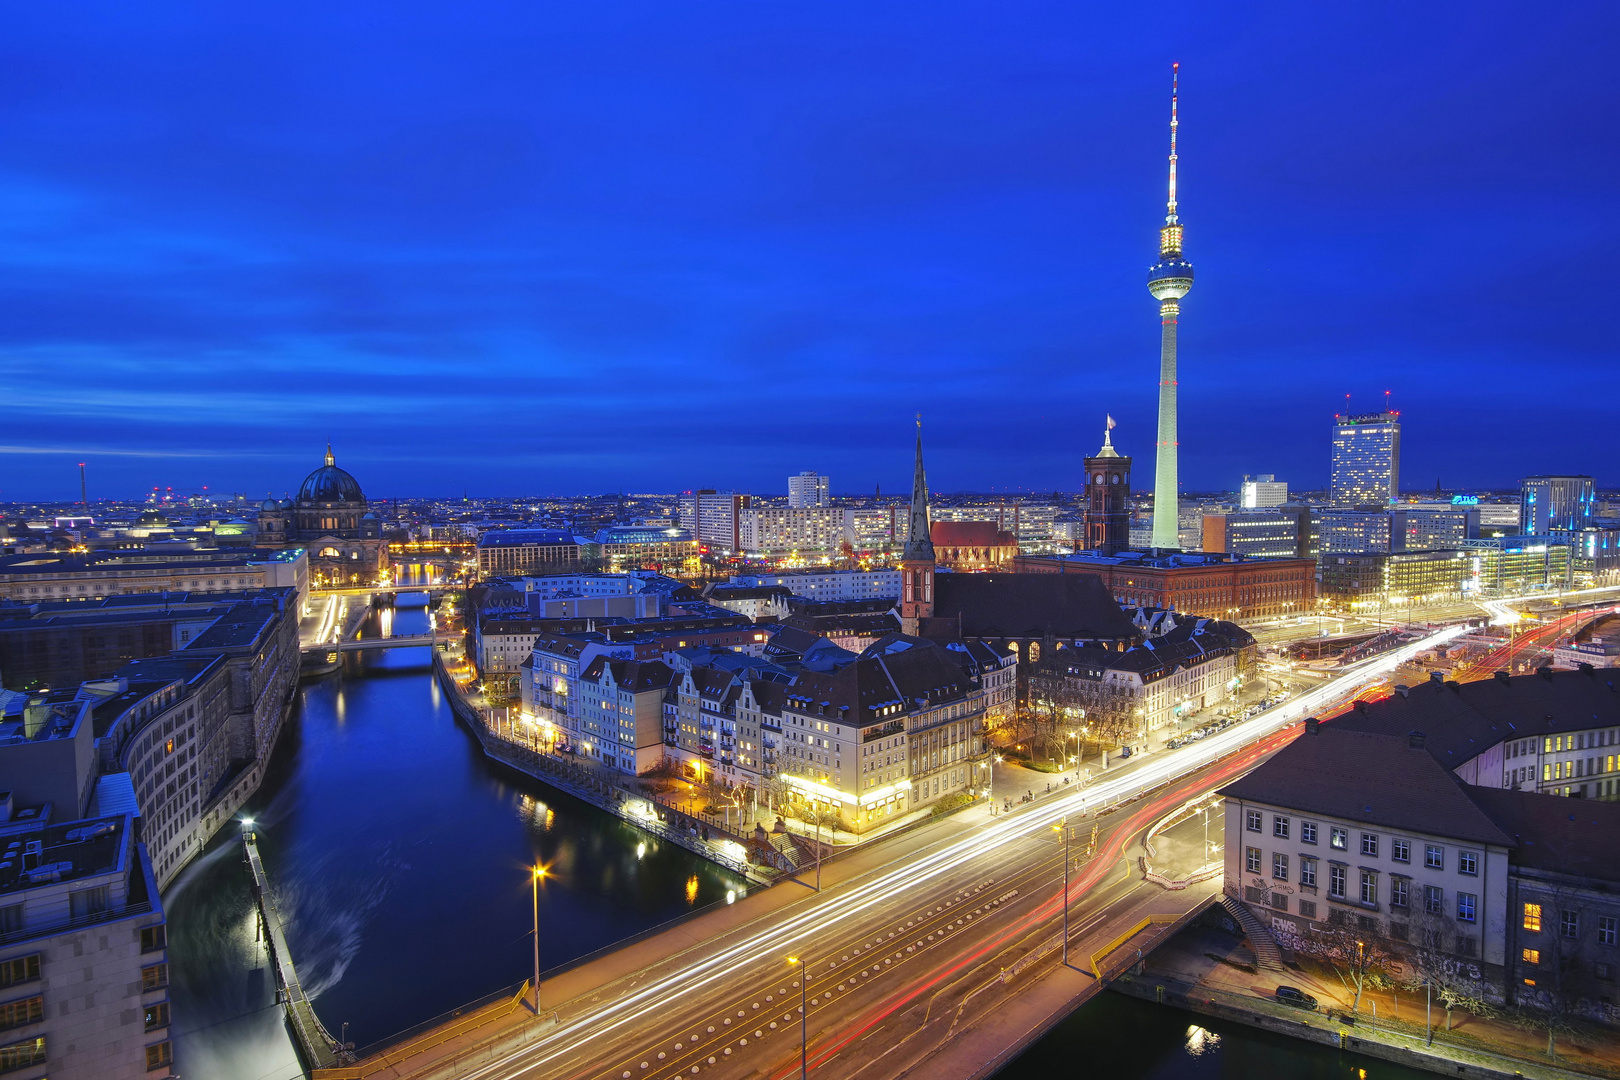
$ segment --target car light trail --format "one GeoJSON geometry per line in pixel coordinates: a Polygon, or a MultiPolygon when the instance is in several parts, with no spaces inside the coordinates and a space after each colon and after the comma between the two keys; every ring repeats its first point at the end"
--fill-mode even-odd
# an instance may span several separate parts
{"type": "Polygon", "coordinates": [[[1334,680],[1280,704],[1257,717],[1178,751],[1157,753],[1125,775],[1018,810],[936,850],[891,864],[864,882],[834,890],[835,902],[812,902],[809,909],[793,914],[764,916],[753,934],[651,985],[611,999],[584,1016],[563,1024],[540,1042],[464,1074],[470,1080],[497,1080],[553,1064],[657,1013],[672,998],[689,998],[746,966],[774,962],[823,933],[853,922],[903,889],[948,873],[1028,833],[1043,831],[1063,817],[1109,807],[1197,770],[1273,735],[1298,720],[1394,671],[1401,663],[1464,634],[1466,627],[1456,626],[1351,665],[1334,680]]]}

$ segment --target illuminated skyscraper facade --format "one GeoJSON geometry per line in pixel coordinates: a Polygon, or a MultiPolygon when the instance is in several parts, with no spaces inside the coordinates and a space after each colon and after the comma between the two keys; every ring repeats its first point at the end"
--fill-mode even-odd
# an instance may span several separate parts
{"type": "Polygon", "coordinates": [[[1178,403],[1177,334],[1180,301],[1193,284],[1193,267],[1183,258],[1183,232],[1177,212],[1177,109],[1179,64],[1174,64],[1172,76],[1172,113],[1170,127],[1169,182],[1166,221],[1160,231],[1159,260],[1150,270],[1147,287],[1160,306],[1161,344],[1152,547],[1173,549],[1179,547],[1178,403]]]}
{"type": "Polygon", "coordinates": [[[1330,477],[1330,501],[1337,506],[1388,505],[1397,499],[1399,491],[1400,436],[1401,426],[1398,412],[1386,411],[1372,414],[1335,416],[1330,477]]]}
{"type": "Polygon", "coordinates": [[[1532,536],[1544,536],[1554,532],[1574,532],[1584,529],[1592,520],[1595,497],[1593,477],[1581,476],[1535,476],[1526,478],[1521,485],[1521,534],[1532,536]]]}

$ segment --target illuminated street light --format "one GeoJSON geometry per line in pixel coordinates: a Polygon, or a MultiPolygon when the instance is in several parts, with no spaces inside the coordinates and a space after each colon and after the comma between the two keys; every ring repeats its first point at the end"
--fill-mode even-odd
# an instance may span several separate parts
{"type": "Polygon", "coordinates": [[[541,881],[548,875],[549,869],[543,864],[537,864],[533,867],[531,876],[533,913],[534,1015],[538,1016],[540,1008],[540,973],[538,923],[538,888],[541,881]]]}
{"type": "Polygon", "coordinates": [[[800,957],[790,955],[787,959],[788,964],[798,966],[802,969],[800,973],[801,1001],[801,1080],[807,1080],[807,1001],[808,965],[804,963],[800,957]]]}

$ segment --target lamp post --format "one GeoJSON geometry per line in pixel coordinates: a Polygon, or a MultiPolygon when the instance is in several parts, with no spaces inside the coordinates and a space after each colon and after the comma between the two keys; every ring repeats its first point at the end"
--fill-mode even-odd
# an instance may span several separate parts
{"type": "Polygon", "coordinates": [[[531,875],[533,910],[533,962],[534,1014],[538,1017],[540,1009],[540,975],[538,921],[538,888],[541,881],[548,874],[548,868],[543,864],[536,864],[531,875]]]}
{"type": "Polygon", "coordinates": [[[1058,825],[1052,827],[1061,834],[1063,843],[1063,924],[1062,961],[1064,966],[1068,967],[1069,921],[1069,842],[1070,832],[1067,828],[1066,814],[1058,825]]]}
{"type": "Polygon", "coordinates": [[[806,1080],[807,1076],[807,997],[808,965],[799,957],[790,955],[787,959],[789,965],[800,966],[801,1008],[801,1080],[806,1080]]]}

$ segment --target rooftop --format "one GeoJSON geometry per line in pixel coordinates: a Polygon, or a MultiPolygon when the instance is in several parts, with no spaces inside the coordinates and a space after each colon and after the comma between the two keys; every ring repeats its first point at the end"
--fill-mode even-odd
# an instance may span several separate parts
{"type": "Polygon", "coordinates": [[[129,820],[121,815],[48,826],[34,834],[22,833],[3,838],[4,847],[0,854],[0,895],[17,892],[44,884],[75,880],[117,869],[122,863],[125,831],[129,820]]]}

